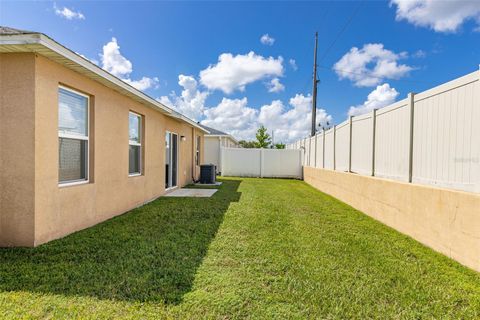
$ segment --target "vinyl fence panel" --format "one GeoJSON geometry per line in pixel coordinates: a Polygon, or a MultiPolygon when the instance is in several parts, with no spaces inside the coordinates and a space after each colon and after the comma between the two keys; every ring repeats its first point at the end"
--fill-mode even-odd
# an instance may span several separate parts
{"type": "Polygon", "coordinates": [[[350,135],[350,126],[348,121],[346,121],[336,127],[335,152],[335,169],[339,171],[349,171],[350,135]]]}
{"type": "Polygon", "coordinates": [[[480,179],[479,171],[480,161],[480,87],[478,78],[473,75],[468,75],[457,80],[415,96],[415,101],[413,161],[413,182],[435,185],[470,191],[477,190],[480,179]]]}
{"type": "Polygon", "coordinates": [[[374,123],[372,113],[365,115],[352,118],[352,138],[351,171],[357,173],[364,175],[372,175],[373,155],[373,125],[374,123]]]}
{"type": "Polygon", "coordinates": [[[301,153],[297,150],[268,149],[262,149],[263,157],[263,164],[261,176],[266,177],[298,178],[301,178],[302,176],[301,153]]]}
{"type": "Polygon", "coordinates": [[[335,129],[333,128],[325,132],[325,164],[324,168],[327,169],[334,170],[335,166],[334,164],[335,152],[334,147],[335,149],[335,129]]]}
{"type": "Polygon", "coordinates": [[[310,140],[309,138],[305,138],[305,161],[304,159],[305,166],[310,166],[310,148],[311,150],[310,144],[310,140]]]}
{"type": "Polygon", "coordinates": [[[404,181],[408,181],[409,173],[409,112],[407,98],[390,106],[377,110],[376,117],[375,162],[375,176],[404,181]]]}
{"type": "Polygon", "coordinates": [[[306,152],[306,140],[305,138],[300,140],[300,149],[303,150],[302,155],[302,165],[306,165],[306,158],[307,158],[306,154],[305,150],[306,152]]]}
{"type": "Polygon", "coordinates": [[[258,149],[236,148],[222,148],[221,151],[221,171],[223,176],[258,177],[271,177],[298,178],[302,178],[302,149],[258,149]]]}
{"type": "Polygon", "coordinates": [[[260,149],[232,148],[221,148],[221,171],[222,175],[229,176],[237,176],[256,177],[260,176],[261,169],[260,154],[260,149]]]}
{"type": "MultiPolygon", "coordinates": [[[[321,167],[332,170],[345,171],[416,183],[426,184],[480,193],[480,70],[418,94],[409,94],[408,98],[365,115],[353,117],[331,129],[311,139],[303,140],[303,145],[306,161],[303,165],[321,167]]],[[[293,149],[297,148],[297,144],[291,144],[293,149]]]]}
{"type": "Polygon", "coordinates": [[[315,135],[316,143],[316,148],[315,163],[315,167],[318,168],[322,168],[323,166],[323,133],[322,133],[315,135]]]}

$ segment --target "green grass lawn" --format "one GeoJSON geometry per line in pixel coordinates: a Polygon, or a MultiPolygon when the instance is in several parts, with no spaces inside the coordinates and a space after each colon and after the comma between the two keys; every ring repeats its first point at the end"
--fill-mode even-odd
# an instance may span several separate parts
{"type": "Polygon", "coordinates": [[[245,318],[321,318],[325,319],[366,318],[405,319],[434,318],[471,319],[480,318],[480,275],[404,236],[331,197],[321,193],[301,181],[266,179],[233,179],[222,179],[223,184],[212,198],[161,198],[147,205],[91,228],[36,248],[0,249],[0,319],[41,318],[117,319],[122,318],[211,318],[222,319],[245,318]]]}

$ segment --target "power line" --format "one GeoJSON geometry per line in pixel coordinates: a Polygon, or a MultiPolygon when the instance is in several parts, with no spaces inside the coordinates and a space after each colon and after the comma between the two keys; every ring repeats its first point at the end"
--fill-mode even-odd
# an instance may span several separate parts
{"type": "Polygon", "coordinates": [[[361,7],[364,3],[364,1],[360,1],[359,5],[356,8],[352,14],[339,32],[333,41],[320,58],[319,62],[323,62],[322,61],[328,54],[333,47],[341,36],[346,30],[353,20],[359,11],[361,7]]]}
{"type": "MultiPolygon", "coordinates": [[[[320,13],[320,18],[318,19],[320,22],[317,29],[320,35],[324,30],[324,26],[326,22],[326,18],[329,13],[332,9],[332,4],[329,2],[323,2],[324,6],[323,8],[322,6],[322,10],[320,13]]],[[[310,59],[310,52],[308,51],[303,51],[297,59],[300,59],[297,61],[304,61],[308,59],[306,58],[310,59]]],[[[310,77],[307,82],[308,82],[308,87],[310,84],[310,77]]]]}
{"type": "Polygon", "coordinates": [[[318,30],[323,30],[323,26],[325,23],[325,19],[329,12],[331,8],[331,5],[327,6],[323,13],[323,14],[320,20],[321,21],[319,27],[318,25],[318,30]]]}

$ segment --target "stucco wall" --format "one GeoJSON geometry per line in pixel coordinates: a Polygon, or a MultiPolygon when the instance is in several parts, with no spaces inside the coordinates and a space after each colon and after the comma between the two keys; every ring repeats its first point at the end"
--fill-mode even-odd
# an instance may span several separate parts
{"type": "Polygon", "coordinates": [[[304,167],[304,180],[311,185],[323,192],[327,193],[395,229],[450,257],[480,272],[480,195],[476,194],[405,183],[383,179],[308,167],[304,167]]]}
{"type": "Polygon", "coordinates": [[[179,161],[178,180],[180,186],[190,183],[194,174],[193,167],[193,133],[201,134],[186,123],[167,117],[160,113],[43,57],[37,57],[36,62],[36,144],[35,231],[36,245],[95,224],[129,210],[161,195],[165,192],[165,131],[177,132],[179,138],[179,161]],[[58,88],[59,84],[81,91],[91,96],[91,147],[90,183],[67,187],[58,187],[58,88]],[[129,110],[144,115],[144,149],[143,172],[142,176],[128,177],[128,120],[129,110]],[[185,136],[187,141],[181,141],[179,136],[185,136]]]}
{"type": "Polygon", "coordinates": [[[35,55],[26,53],[13,55],[9,54],[0,54],[0,246],[10,246],[14,244],[24,246],[31,246],[34,242],[34,151],[34,123],[35,111],[34,107],[35,91],[34,81],[35,77],[35,55]]]}
{"type": "Polygon", "coordinates": [[[162,195],[165,191],[165,131],[177,132],[179,139],[179,154],[178,185],[182,186],[191,182],[193,177],[198,176],[199,170],[194,164],[194,135],[203,136],[203,132],[182,121],[168,117],[121,94],[42,56],[15,54],[2,55],[1,84],[2,97],[0,142],[2,151],[0,171],[1,177],[1,245],[34,246],[85,228],[120,214],[162,195]],[[71,186],[58,186],[58,88],[60,84],[90,95],[90,183],[71,186]],[[142,176],[128,177],[128,140],[129,110],[144,115],[143,172],[142,176]],[[6,169],[15,166],[15,171],[6,169]],[[21,226],[22,234],[17,231],[21,226]],[[8,220],[8,226],[2,223],[8,220]],[[181,136],[187,138],[183,142],[181,136]]]}

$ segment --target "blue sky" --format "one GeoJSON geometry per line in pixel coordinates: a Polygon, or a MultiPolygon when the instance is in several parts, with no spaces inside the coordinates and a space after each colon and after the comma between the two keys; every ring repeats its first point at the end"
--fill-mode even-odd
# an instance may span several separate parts
{"type": "Polygon", "coordinates": [[[427,0],[415,0],[408,4],[401,1],[341,2],[132,2],[125,1],[45,2],[0,2],[0,25],[43,32],[67,47],[83,55],[165,103],[208,125],[230,132],[241,138],[251,138],[259,125],[266,125],[283,142],[291,141],[307,134],[309,129],[308,106],[310,100],[314,32],[319,31],[319,76],[318,103],[320,120],[341,123],[351,114],[359,114],[403,98],[410,92],[418,92],[477,70],[480,60],[480,1],[454,2],[434,2],[427,0]],[[266,34],[275,41],[264,44],[259,39],[266,34]],[[289,62],[295,59],[295,67],[289,62]]]}

